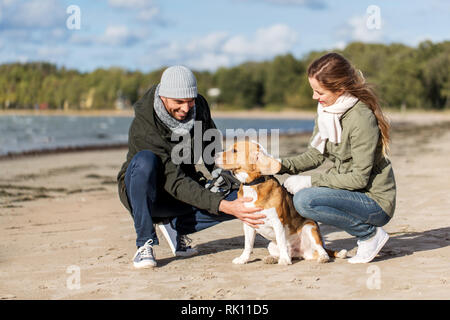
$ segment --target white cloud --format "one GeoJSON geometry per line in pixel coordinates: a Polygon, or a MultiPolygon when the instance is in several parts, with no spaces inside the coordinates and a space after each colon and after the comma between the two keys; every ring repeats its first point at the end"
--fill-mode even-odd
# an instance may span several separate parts
{"type": "Polygon", "coordinates": [[[289,51],[295,43],[297,38],[297,33],[285,25],[279,24],[266,28],[258,29],[254,37],[250,38],[240,35],[235,36],[231,38],[224,44],[223,49],[225,53],[246,57],[251,57],[264,58],[289,51]]]}
{"type": "Polygon", "coordinates": [[[332,47],[340,50],[342,50],[346,47],[347,43],[344,41],[339,41],[332,47]]]}
{"type": "Polygon", "coordinates": [[[217,52],[221,51],[221,48],[225,40],[229,37],[227,32],[216,32],[214,33],[210,33],[203,37],[199,38],[193,39],[188,43],[186,44],[186,48],[188,51],[193,53],[201,51],[217,52]]]}
{"type": "Polygon", "coordinates": [[[152,1],[144,0],[108,0],[108,4],[113,7],[122,8],[142,8],[147,7],[150,3],[151,5],[152,1]]]}
{"type": "Polygon", "coordinates": [[[435,43],[449,40],[449,37],[435,35],[427,34],[419,34],[414,37],[412,37],[406,41],[403,42],[406,44],[415,47],[419,45],[421,42],[426,41],[431,41],[435,43]]]}
{"type": "Polygon", "coordinates": [[[196,57],[192,57],[186,60],[186,64],[197,70],[214,70],[222,66],[227,66],[231,64],[230,56],[224,54],[218,53],[205,52],[200,56],[196,57]]]}
{"type": "Polygon", "coordinates": [[[38,48],[36,52],[37,57],[34,57],[40,60],[49,61],[49,62],[58,63],[64,61],[66,57],[70,54],[70,50],[68,48],[59,46],[55,47],[43,46],[45,47],[38,48]]]}
{"type": "Polygon", "coordinates": [[[293,5],[304,6],[313,9],[323,9],[327,6],[324,0],[238,0],[241,1],[246,1],[263,2],[270,3],[278,5],[293,5]]]}
{"type": "Polygon", "coordinates": [[[383,37],[382,29],[383,25],[382,24],[380,29],[371,28],[370,30],[367,24],[367,16],[355,16],[350,19],[348,23],[351,28],[351,36],[353,40],[365,42],[378,42],[382,41],[383,37]]]}
{"type": "Polygon", "coordinates": [[[0,24],[1,36],[4,41],[8,43],[11,50],[17,50],[18,56],[26,45],[36,45],[40,46],[44,43],[53,45],[59,43],[64,42],[68,39],[68,35],[66,27],[66,11],[59,1],[55,0],[0,0],[0,24]]]}
{"type": "MultiPolygon", "coordinates": [[[[277,24],[264,28],[258,29],[252,36],[238,35],[231,35],[226,32],[214,32],[202,37],[193,38],[188,41],[178,42],[173,41],[165,44],[156,51],[156,56],[152,55],[152,64],[158,59],[160,65],[183,64],[198,70],[214,70],[221,66],[229,66],[251,60],[256,61],[270,58],[276,55],[289,52],[297,41],[297,33],[286,25],[281,24],[277,24]]],[[[145,59],[142,61],[144,65],[149,60],[145,59]]]]}
{"type": "Polygon", "coordinates": [[[99,38],[99,42],[103,44],[116,46],[129,45],[139,40],[139,36],[136,32],[131,32],[126,26],[122,25],[109,25],[106,29],[103,35],[99,38]]]}
{"type": "Polygon", "coordinates": [[[148,21],[156,19],[160,14],[160,9],[157,7],[148,7],[150,8],[145,8],[139,11],[138,15],[137,16],[139,20],[144,21],[148,21]]]}
{"type": "Polygon", "coordinates": [[[108,0],[109,7],[128,10],[134,12],[138,20],[146,22],[153,20],[160,20],[159,17],[161,14],[160,9],[154,1],[148,0],[108,0]]]}
{"type": "Polygon", "coordinates": [[[26,63],[30,61],[28,60],[30,60],[28,56],[24,55],[19,55],[16,57],[16,61],[18,61],[20,63],[26,63]]]}
{"type": "Polygon", "coordinates": [[[372,28],[368,26],[368,15],[363,15],[361,16],[354,16],[349,19],[346,24],[337,30],[337,36],[339,39],[336,45],[341,48],[350,42],[354,41],[358,41],[368,43],[380,43],[385,41],[385,34],[383,31],[386,26],[385,20],[380,20],[380,28],[372,28]]]}
{"type": "MultiPolygon", "coordinates": [[[[163,44],[156,51],[156,55],[152,55],[151,60],[151,64],[156,62],[159,65],[183,64],[195,69],[203,70],[208,69],[214,69],[222,65],[226,65],[230,64],[230,59],[229,55],[223,53],[223,44],[229,37],[228,33],[224,32],[215,32],[200,38],[195,38],[188,41],[178,42],[174,41],[163,44]]],[[[149,67],[145,64],[148,62],[147,54],[142,61],[143,67],[149,67]]]]}
{"type": "Polygon", "coordinates": [[[61,65],[70,57],[72,52],[67,46],[61,45],[49,44],[45,44],[38,46],[32,43],[26,43],[16,47],[9,44],[0,50],[0,63],[11,62],[18,62],[23,63],[35,61],[44,61],[56,64],[61,65]]]}
{"type": "Polygon", "coordinates": [[[138,31],[130,30],[127,26],[123,25],[108,25],[103,34],[99,36],[95,35],[84,35],[76,33],[73,33],[69,41],[73,44],[80,45],[93,46],[97,45],[118,46],[130,46],[135,44],[143,39],[147,36],[148,32],[145,30],[138,31]]]}
{"type": "Polygon", "coordinates": [[[54,28],[65,24],[66,13],[64,8],[58,0],[9,0],[4,0],[0,5],[1,14],[0,25],[2,29],[50,28],[54,28]]]}

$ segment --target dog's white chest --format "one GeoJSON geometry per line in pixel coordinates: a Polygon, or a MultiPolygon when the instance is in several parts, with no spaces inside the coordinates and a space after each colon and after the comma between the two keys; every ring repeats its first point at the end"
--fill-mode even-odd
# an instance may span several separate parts
{"type": "MultiPolygon", "coordinates": [[[[263,220],[264,224],[260,225],[256,230],[257,232],[267,239],[271,240],[275,240],[275,232],[274,227],[277,227],[281,225],[278,215],[275,208],[271,208],[265,209],[256,213],[260,214],[264,214],[266,216],[263,220]]],[[[257,192],[253,188],[249,186],[243,186],[243,196],[251,198],[254,200],[245,203],[245,207],[255,207],[255,202],[258,198],[257,192]]]]}
{"type": "Polygon", "coordinates": [[[275,208],[268,208],[270,209],[265,209],[259,212],[260,213],[266,215],[266,218],[263,219],[264,223],[263,225],[259,225],[258,229],[256,229],[257,232],[267,239],[271,240],[275,240],[276,238],[276,233],[274,228],[277,228],[282,227],[280,220],[275,208]]]}
{"type": "Polygon", "coordinates": [[[257,200],[258,196],[256,191],[250,186],[243,186],[243,195],[244,199],[246,197],[254,199],[250,202],[245,202],[244,205],[248,208],[255,207],[255,201],[257,200]]]}

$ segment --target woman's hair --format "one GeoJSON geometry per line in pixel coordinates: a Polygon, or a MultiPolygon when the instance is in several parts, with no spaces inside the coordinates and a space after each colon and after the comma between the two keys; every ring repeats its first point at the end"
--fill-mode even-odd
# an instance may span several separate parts
{"type": "Polygon", "coordinates": [[[370,108],[376,117],[381,134],[382,144],[382,153],[386,156],[389,150],[389,145],[390,137],[389,132],[390,126],[382,111],[377,97],[373,89],[366,83],[361,71],[354,68],[349,61],[342,56],[336,53],[329,53],[313,61],[308,68],[308,77],[314,78],[320,83],[322,87],[335,93],[342,91],[356,97],[370,108]]]}

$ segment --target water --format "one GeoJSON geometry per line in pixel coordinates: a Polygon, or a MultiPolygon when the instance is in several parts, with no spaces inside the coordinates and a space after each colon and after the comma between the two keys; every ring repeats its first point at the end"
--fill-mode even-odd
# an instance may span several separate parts
{"type": "MultiPolygon", "coordinates": [[[[32,116],[4,115],[0,117],[0,156],[31,151],[52,150],[64,148],[94,146],[104,146],[126,144],[128,139],[128,130],[133,117],[108,117],[60,116],[32,116]]],[[[269,133],[271,129],[279,129],[280,134],[287,133],[308,132],[313,130],[313,120],[284,119],[271,119],[215,118],[214,121],[219,130],[224,134],[226,129],[241,129],[245,130],[252,129],[267,129],[269,133]]]]}

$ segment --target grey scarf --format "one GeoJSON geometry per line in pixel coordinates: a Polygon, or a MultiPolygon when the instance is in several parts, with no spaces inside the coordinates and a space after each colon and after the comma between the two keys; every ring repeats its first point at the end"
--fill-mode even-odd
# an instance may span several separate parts
{"type": "Polygon", "coordinates": [[[154,104],[154,109],[159,119],[174,133],[178,135],[184,135],[190,132],[194,125],[196,113],[196,105],[189,111],[188,115],[185,119],[181,121],[177,120],[170,115],[166,109],[159,95],[159,88],[160,86],[159,83],[155,91],[154,104]]]}

